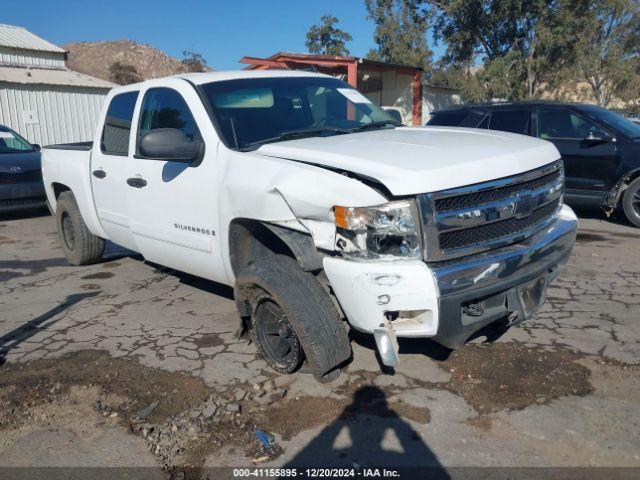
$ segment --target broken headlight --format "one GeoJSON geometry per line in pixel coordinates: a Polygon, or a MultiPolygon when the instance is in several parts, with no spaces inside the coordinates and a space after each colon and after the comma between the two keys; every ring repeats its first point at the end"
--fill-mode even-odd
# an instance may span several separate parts
{"type": "Polygon", "coordinates": [[[365,259],[382,259],[386,257],[390,259],[401,257],[410,258],[421,258],[421,242],[418,221],[417,209],[414,200],[403,200],[372,207],[350,207],[338,206],[334,207],[336,230],[335,248],[345,256],[359,257],[365,259]]]}

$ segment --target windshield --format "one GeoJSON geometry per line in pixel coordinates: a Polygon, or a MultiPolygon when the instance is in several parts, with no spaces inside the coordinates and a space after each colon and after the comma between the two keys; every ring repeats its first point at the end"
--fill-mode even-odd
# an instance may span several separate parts
{"type": "Polygon", "coordinates": [[[398,124],[392,117],[362,94],[341,80],[317,76],[303,77],[287,77],[242,79],[204,84],[202,89],[207,97],[225,143],[231,147],[241,149],[254,148],[264,143],[308,136],[323,136],[350,133],[359,129],[386,128],[398,124]]]}
{"type": "Polygon", "coordinates": [[[35,150],[27,141],[11,130],[6,127],[0,126],[0,154],[12,153],[31,152],[35,150]]]}
{"type": "Polygon", "coordinates": [[[602,122],[619,131],[624,135],[631,138],[635,138],[640,137],[640,125],[635,123],[619,114],[601,107],[588,105],[582,107],[586,112],[602,122]]]}

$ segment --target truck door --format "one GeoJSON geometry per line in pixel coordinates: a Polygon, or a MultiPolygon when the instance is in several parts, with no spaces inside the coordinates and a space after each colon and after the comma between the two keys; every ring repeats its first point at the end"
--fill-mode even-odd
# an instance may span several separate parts
{"type": "Polygon", "coordinates": [[[538,113],[538,137],[553,142],[561,153],[565,168],[567,197],[575,202],[596,204],[602,203],[611,187],[611,172],[616,171],[619,160],[616,144],[613,135],[603,127],[574,110],[555,107],[557,108],[539,108],[538,113]]]}
{"type": "Polygon", "coordinates": [[[135,90],[115,95],[111,100],[108,106],[103,128],[94,142],[91,157],[91,183],[97,214],[101,224],[111,241],[130,249],[138,251],[130,229],[127,196],[127,165],[131,158],[130,146],[131,128],[134,111],[139,92],[135,90]]]}
{"type": "Polygon", "coordinates": [[[138,147],[128,170],[128,197],[132,231],[137,245],[146,259],[176,269],[214,280],[224,281],[224,270],[221,263],[217,200],[218,195],[216,166],[218,137],[202,103],[193,86],[181,79],[164,79],[161,86],[148,88],[143,95],[136,134],[136,145],[145,133],[158,129],[178,129],[192,141],[205,140],[204,157],[195,163],[145,158],[138,147]]]}

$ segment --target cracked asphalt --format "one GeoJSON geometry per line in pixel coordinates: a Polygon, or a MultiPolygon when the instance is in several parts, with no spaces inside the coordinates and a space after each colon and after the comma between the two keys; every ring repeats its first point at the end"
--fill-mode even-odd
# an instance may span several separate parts
{"type": "Polygon", "coordinates": [[[380,370],[370,338],[353,335],[354,358],[338,381],[320,386],[305,369],[291,376],[279,376],[270,370],[247,339],[238,336],[239,322],[230,288],[142,261],[141,257],[110,243],[103,263],[84,267],[70,267],[63,258],[52,217],[43,212],[0,218],[0,376],[0,466],[153,466],[161,477],[186,467],[258,465],[265,466],[520,466],[640,467],[640,231],[617,221],[604,220],[598,212],[581,212],[579,237],[569,264],[551,287],[547,303],[535,317],[487,344],[482,337],[453,353],[425,340],[401,340],[401,365],[393,372],[380,370]],[[268,433],[268,446],[258,438],[257,430],[268,433]]]}

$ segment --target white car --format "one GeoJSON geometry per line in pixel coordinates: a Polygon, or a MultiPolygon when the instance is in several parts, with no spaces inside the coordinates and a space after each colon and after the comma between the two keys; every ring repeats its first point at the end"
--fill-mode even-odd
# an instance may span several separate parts
{"type": "Polygon", "coordinates": [[[572,210],[563,204],[563,169],[557,149],[546,141],[508,133],[460,128],[426,127],[398,127],[388,114],[341,80],[326,75],[288,71],[244,71],[179,75],[116,88],[109,93],[93,143],[47,146],[43,151],[43,173],[48,199],[56,214],[63,249],[70,263],[78,265],[100,261],[106,239],[138,252],[150,261],[233,286],[241,320],[267,362],[280,373],[292,373],[306,359],[319,382],[334,379],[351,356],[348,327],[373,334],[383,362],[393,367],[399,361],[397,337],[431,338],[452,349],[462,344],[484,327],[497,321],[511,325],[529,318],[544,301],[547,287],[569,256],[576,236],[577,220],[572,210]]]}

